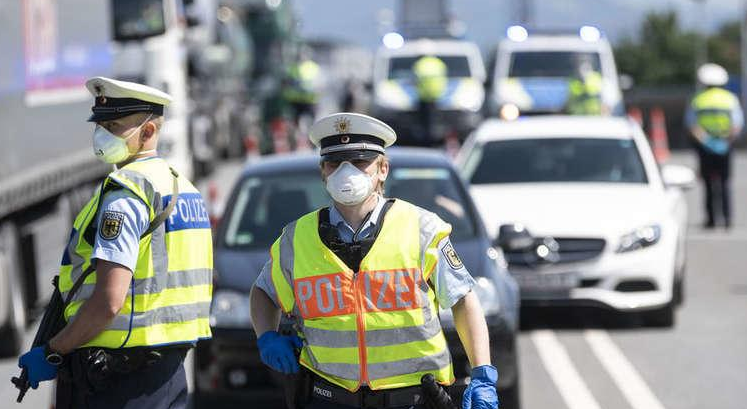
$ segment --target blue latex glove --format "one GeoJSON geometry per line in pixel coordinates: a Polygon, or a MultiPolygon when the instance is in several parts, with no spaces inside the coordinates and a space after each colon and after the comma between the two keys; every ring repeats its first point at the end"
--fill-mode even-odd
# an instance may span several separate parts
{"type": "Polygon", "coordinates": [[[709,136],[704,140],[704,145],[707,149],[713,153],[720,155],[725,155],[728,151],[730,146],[728,141],[724,138],[720,138],[709,136]]]}
{"type": "Polygon", "coordinates": [[[257,341],[260,353],[260,357],[263,363],[275,370],[287,374],[299,372],[299,366],[293,349],[302,347],[302,341],[297,335],[285,336],[281,335],[276,331],[266,331],[257,341]]]}
{"type": "Polygon", "coordinates": [[[491,365],[482,365],[472,369],[471,374],[471,381],[464,393],[462,401],[462,409],[497,409],[499,403],[495,385],[498,378],[498,373],[496,368],[491,365]]]}
{"type": "Polygon", "coordinates": [[[55,379],[58,371],[58,367],[47,362],[45,353],[44,346],[37,346],[21,356],[18,364],[19,368],[26,368],[28,375],[28,380],[30,385],[33,389],[37,389],[39,385],[39,382],[55,379]]]}

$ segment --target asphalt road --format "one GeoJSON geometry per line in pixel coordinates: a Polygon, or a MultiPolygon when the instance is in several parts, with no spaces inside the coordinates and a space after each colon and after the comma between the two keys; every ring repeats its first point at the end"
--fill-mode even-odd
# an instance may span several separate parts
{"type": "MultiPolygon", "coordinates": [[[[700,186],[686,193],[690,206],[685,303],[678,311],[676,327],[667,330],[637,327],[636,322],[605,314],[590,314],[586,311],[564,310],[549,314],[529,314],[519,338],[522,408],[615,409],[740,409],[746,407],[747,370],[747,269],[741,267],[747,263],[747,173],[747,153],[736,157],[734,172],[735,226],[730,230],[703,231],[700,226],[703,220],[700,186]]],[[[13,404],[16,394],[10,382],[0,382],[0,407],[37,408],[49,407],[51,388],[46,384],[28,394],[22,405],[13,404]]],[[[240,168],[238,163],[222,165],[211,178],[221,202],[232,185],[240,168]]],[[[16,359],[0,360],[0,381],[17,374],[16,359]]],[[[673,157],[673,162],[696,165],[691,155],[680,154],[673,157]]],[[[208,191],[208,181],[198,184],[203,192],[208,191]]]]}

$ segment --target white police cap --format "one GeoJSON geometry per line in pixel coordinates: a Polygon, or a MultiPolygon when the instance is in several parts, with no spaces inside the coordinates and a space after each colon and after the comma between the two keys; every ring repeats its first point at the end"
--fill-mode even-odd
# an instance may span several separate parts
{"type": "Polygon", "coordinates": [[[722,86],[728,82],[728,73],[722,66],[712,63],[706,63],[699,67],[697,73],[698,81],[707,86],[722,86]]]}
{"type": "Polygon", "coordinates": [[[311,142],[320,149],[320,154],[324,159],[341,161],[355,159],[369,159],[385,153],[385,148],[391,146],[396,140],[396,133],[390,126],[375,118],[357,113],[342,112],[329,115],[320,119],[312,125],[309,134],[311,142]]]}
{"type": "Polygon", "coordinates": [[[169,94],[148,86],[136,83],[116,80],[104,77],[94,77],[86,81],[86,87],[95,98],[91,116],[87,121],[96,122],[115,119],[141,112],[148,113],[158,116],[163,115],[163,108],[171,103],[172,98],[169,94]]]}

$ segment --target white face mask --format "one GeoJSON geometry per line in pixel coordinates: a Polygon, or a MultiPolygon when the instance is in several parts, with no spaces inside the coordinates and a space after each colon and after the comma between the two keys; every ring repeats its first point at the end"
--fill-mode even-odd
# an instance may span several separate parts
{"type": "Polygon", "coordinates": [[[374,188],[374,184],[373,177],[360,170],[349,162],[345,161],[331,174],[327,177],[326,188],[330,195],[335,201],[344,205],[353,206],[361,203],[370,196],[374,188]]]}
{"type": "MultiPolygon", "coordinates": [[[[118,137],[100,125],[97,125],[93,134],[93,147],[94,153],[98,159],[106,163],[115,164],[123,162],[131,156],[127,144],[127,140],[136,135],[138,131],[151,117],[150,115],[146,120],[137,127],[126,136],[118,137]]],[[[137,152],[140,153],[146,153],[151,151],[137,152]]]]}

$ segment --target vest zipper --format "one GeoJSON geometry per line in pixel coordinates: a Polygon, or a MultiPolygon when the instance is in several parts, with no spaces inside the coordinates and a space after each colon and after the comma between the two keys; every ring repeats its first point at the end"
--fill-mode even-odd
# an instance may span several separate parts
{"type": "Polygon", "coordinates": [[[368,379],[367,368],[367,359],[365,337],[365,323],[363,315],[364,309],[362,305],[363,301],[358,290],[359,272],[355,271],[353,275],[353,289],[356,301],[356,311],[358,340],[359,350],[360,374],[359,387],[362,382],[366,382],[370,388],[370,383],[368,379]]]}

